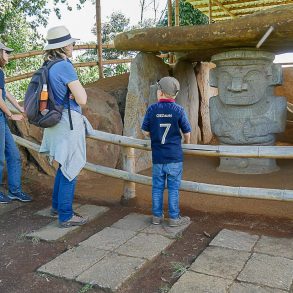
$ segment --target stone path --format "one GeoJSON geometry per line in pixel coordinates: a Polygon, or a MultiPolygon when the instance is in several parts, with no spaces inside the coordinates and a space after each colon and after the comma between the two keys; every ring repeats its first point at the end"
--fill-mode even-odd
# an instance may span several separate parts
{"type": "Polygon", "coordinates": [[[252,235],[242,232],[232,231],[224,229],[212,240],[210,244],[197,258],[186,273],[174,284],[169,293],[222,293],[226,292],[233,293],[278,293],[293,292],[293,239],[280,238],[276,238],[264,236],[252,235]]]}
{"type": "MultiPolygon", "coordinates": [[[[63,237],[67,234],[79,228],[78,226],[74,227],[66,228],[59,228],[57,219],[44,227],[36,231],[30,233],[25,236],[32,238],[36,238],[47,241],[55,241],[63,237]]],[[[81,215],[88,216],[90,221],[97,217],[101,215],[110,209],[102,206],[90,205],[86,205],[74,204],[74,210],[81,215]]],[[[46,209],[36,212],[36,215],[51,217],[49,213],[50,208],[46,208],[46,209]]]]}
{"type": "Polygon", "coordinates": [[[0,204],[0,216],[8,212],[10,212],[24,205],[24,204],[18,201],[13,201],[12,203],[6,204],[0,204]]]}
{"type": "Polygon", "coordinates": [[[150,216],[134,213],[132,213],[110,226],[95,234],[75,247],[67,251],[48,263],[39,268],[38,271],[44,273],[80,282],[93,284],[110,291],[116,291],[123,283],[140,269],[146,262],[151,260],[173,243],[178,236],[187,226],[175,228],[169,228],[166,224],[157,226],[151,225],[150,216]]]}

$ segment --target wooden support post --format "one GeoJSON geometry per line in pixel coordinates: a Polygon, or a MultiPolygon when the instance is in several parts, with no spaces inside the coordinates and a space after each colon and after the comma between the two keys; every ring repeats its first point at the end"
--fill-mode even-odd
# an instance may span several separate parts
{"type": "MultiPolygon", "coordinates": [[[[172,25],[172,0],[168,0],[168,27],[171,27],[172,25]]],[[[173,63],[173,59],[174,55],[173,52],[169,52],[169,64],[172,64],[173,63]]]]}
{"type": "Polygon", "coordinates": [[[209,24],[213,23],[212,22],[212,0],[209,0],[209,24]]]}
{"type": "Polygon", "coordinates": [[[180,25],[179,12],[179,0],[175,0],[175,26],[179,26],[180,25]]]}
{"type": "MultiPolygon", "coordinates": [[[[135,173],[135,155],[134,148],[130,147],[123,147],[123,170],[133,174],[135,173]]],[[[136,197],[135,190],[135,182],[125,181],[124,184],[123,201],[127,201],[128,200],[136,197]]]]}
{"type": "Polygon", "coordinates": [[[98,58],[99,72],[99,76],[100,78],[104,78],[103,70],[102,51],[102,44],[101,25],[101,9],[100,0],[96,0],[96,21],[97,39],[97,46],[98,58]]]}

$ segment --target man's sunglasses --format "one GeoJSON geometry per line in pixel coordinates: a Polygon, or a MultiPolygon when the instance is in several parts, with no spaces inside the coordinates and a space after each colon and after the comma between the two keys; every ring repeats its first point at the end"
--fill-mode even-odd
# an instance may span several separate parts
{"type": "Polygon", "coordinates": [[[9,55],[11,52],[9,51],[4,50],[5,53],[9,55]]]}

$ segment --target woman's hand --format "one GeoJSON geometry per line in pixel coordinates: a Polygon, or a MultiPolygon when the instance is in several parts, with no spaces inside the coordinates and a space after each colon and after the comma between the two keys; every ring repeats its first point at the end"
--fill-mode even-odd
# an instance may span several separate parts
{"type": "Polygon", "coordinates": [[[8,119],[15,121],[19,121],[23,120],[24,116],[21,114],[13,114],[7,118],[10,118],[8,119]]]}

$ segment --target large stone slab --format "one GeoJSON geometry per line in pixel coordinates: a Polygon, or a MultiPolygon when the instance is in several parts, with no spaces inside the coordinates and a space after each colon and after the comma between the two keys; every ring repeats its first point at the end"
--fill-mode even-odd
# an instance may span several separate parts
{"type": "Polygon", "coordinates": [[[140,231],[147,227],[151,225],[151,217],[146,215],[134,213],[131,213],[123,218],[112,225],[112,227],[120,229],[128,230],[136,232],[140,231]]]}
{"type": "Polygon", "coordinates": [[[229,249],[218,247],[208,247],[201,253],[193,263],[190,268],[190,270],[200,273],[221,277],[234,280],[244,266],[246,262],[250,257],[251,253],[247,252],[229,249]]]}
{"type": "Polygon", "coordinates": [[[256,252],[277,256],[293,259],[293,238],[277,238],[273,237],[261,236],[260,240],[259,240],[254,248],[255,253],[256,252]]]}
{"type": "Polygon", "coordinates": [[[275,257],[267,255],[255,253],[247,263],[243,270],[237,278],[238,280],[267,286],[280,289],[289,290],[293,280],[293,260],[288,259],[280,257],[275,257]]]}
{"type": "MultiPolygon", "coordinates": [[[[58,225],[58,221],[53,221],[55,222],[50,223],[44,227],[36,231],[27,234],[27,237],[36,237],[42,240],[49,241],[55,241],[63,237],[67,234],[75,230],[81,228],[77,226],[68,228],[60,228],[58,225]]],[[[83,205],[76,209],[77,212],[83,216],[88,216],[90,221],[97,217],[106,212],[109,208],[101,206],[89,205],[83,205]]]]}
{"type": "Polygon", "coordinates": [[[211,241],[210,245],[224,247],[237,250],[247,251],[251,251],[256,242],[259,238],[260,237],[256,235],[252,235],[244,232],[227,230],[228,229],[225,229],[220,231],[216,237],[211,241]]]}
{"type": "Polygon", "coordinates": [[[182,54],[176,54],[177,59],[182,58],[194,61],[209,61],[211,56],[217,53],[241,47],[250,47],[254,48],[261,38],[267,31],[270,26],[274,26],[274,32],[266,39],[261,48],[272,52],[278,54],[292,51],[293,29],[293,24],[290,19],[293,13],[293,5],[285,5],[269,9],[265,9],[260,12],[230,20],[206,25],[192,26],[176,26],[148,28],[133,30],[119,34],[114,38],[114,42],[116,50],[155,52],[163,51],[170,52],[179,52],[182,54]]]}
{"type": "Polygon", "coordinates": [[[111,227],[108,227],[92,236],[86,240],[80,243],[80,245],[84,246],[93,247],[105,250],[111,251],[117,248],[131,238],[136,235],[136,232],[127,230],[119,229],[111,227]]]}
{"type": "Polygon", "coordinates": [[[117,249],[116,252],[120,254],[136,257],[149,259],[150,260],[170,245],[174,241],[172,240],[160,235],[139,233],[139,234],[128,241],[117,249]]]}
{"type": "Polygon", "coordinates": [[[73,279],[89,268],[96,263],[106,255],[108,251],[101,250],[96,248],[83,246],[78,246],[80,247],[75,247],[62,254],[50,262],[44,265],[38,269],[38,272],[47,273],[56,276],[68,279],[73,279]]]}
{"type": "MultiPolygon", "coordinates": [[[[47,217],[55,218],[58,216],[54,216],[50,215],[51,206],[50,206],[46,208],[38,211],[34,214],[37,215],[47,217]]],[[[81,204],[75,203],[73,205],[73,209],[76,210],[79,206],[80,208],[81,204]]]]}
{"type": "Polygon", "coordinates": [[[76,278],[77,281],[84,283],[88,283],[96,285],[101,288],[106,289],[111,291],[115,291],[130,277],[139,270],[146,261],[142,259],[119,255],[114,253],[109,255],[108,255],[89,269],[76,278]]]}
{"type": "Polygon", "coordinates": [[[15,201],[12,202],[8,204],[0,204],[0,215],[2,215],[8,212],[10,212],[24,205],[23,203],[15,201]]]}
{"type": "Polygon", "coordinates": [[[280,290],[275,288],[271,288],[267,287],[244,283],[233,283],[229,291],[229,293],[286,293],[287,291],[280,290]]]}
{"type": "Polygon", "coordinates": [[[224,293],[228,292],[228,289],[232,282],[231,280],[215,277],[188,271],[188,272],[183,275],[173,286],[169,292],[170,293],[224,293]]]}

